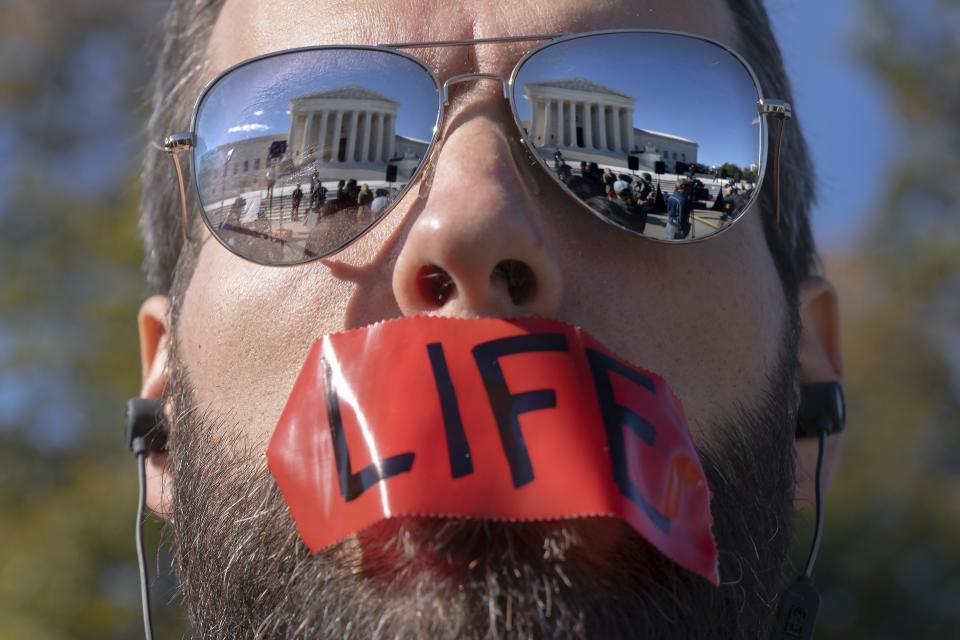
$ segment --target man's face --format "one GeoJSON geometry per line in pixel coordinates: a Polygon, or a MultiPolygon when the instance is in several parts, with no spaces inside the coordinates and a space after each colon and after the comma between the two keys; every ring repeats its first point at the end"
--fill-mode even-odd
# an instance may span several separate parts
{"type": "MultiPolygon", "coordinates": [[[[657,245],[607,225],[572,202],[546,175],[524,163],[510,113],[497,82],[477,81],[454,87],[428,184],[416,185],[378,227],[332,258],[298,267],[270,268],[242,260],[205,235],[191,280],[176,304],[175,355],[170,379],[181,420],[173,451],[178,560],[192,616],[208,637],[240,632],[216,622],[258,610],[263,629],[294,636],[297,628],[370,635],[380,612],[384,635],[460,627],[454,636],[520,629],[536,634],[678,630],[723,615],[722,629],[754,636],[784,559],[792,478],[790,430],[795,363],[793,316],[766,245],[759,210],[709,242],[683,246],[657,245]],[[665,377],[681,400],[713,490],[723,585],[717,590],[659,557],[620,522],[598,519],[553,525],[495,526],[400,522],[311,560],[300,546],[265,469],[262,454],[308,349],[319,336],[395,317],[427,313],[454,316],[545,316],[583,327],[621,356],[665,377]],[[228,615],[214,594],[230,585],[238,593],[255,593],[259,572],[276,584],[228,615]],[[455,548],[473,553],[483,571],[431,561],[455,548]],[[498,267],[505,260],[525,265],[528,277],[523,288],[512,287],[498,267]],[[454,285],[439,298],[421,276],[439,267],[454,285]],[[502,556],[520,545],[513,573],[502,556]],[[391,555],[383,550],[391,544],[406,551],[391,555]]],[[[263,3],[227,1],[208,44],[209,74],[258,54],[299,46],[476,38],[631,27],[670,29],[704,35],[739,50],[738,36],[725,2],[577,0],[450,3],[437,0],[263,3]]],[[[416,50],[442,82],[457,73],[485,72],[507,77],[530,42],[416,50]]],[[[635,74],[636,61],[609,61],[635,74]]]]}
{"type": "MultiPolygon", "coordinates": [[[[731,414],[736,404],[752,407],[784,339],[786,308],[782,288],[763,236],[759,212],[749,216],[729,232],[704,243],[678,247],[647,242],[604,223],[574,205],[548,179],[517,161],[510,113],[496,82],[480,81],[453,89],[430,189],[414,187],[403,202],[375,230],[328,260],[296,268],[265,268],[238,258],[207,238],[179,315],[180,354],[195,386],[199,405],[243,416],[250,443],[266,443],[310,344],[319,336],[397,316],[424,313],[471,316],[541,315],[582,326],[622,356],[664,376],[683,401],[695,440],[710,437],[708,424],[731,414]],[[505,259],[526,262],[536,278],[536,289],[525,299],[514,303],[493,268],[505,259]],[[439,308],[417,280],[423,266],[439,265],[457,281],[457,292],[439,308]]],[[[243,2],[227,1],[209,44],[210,74],[246,58],[271,51],[310,44],[391,42],[633,27],[676,29],[706,35],[738,48],[736,32],[724,2],[581,2],[573,0],[456,3],[371,1],[346,3],[243,2]]],[[[529,43],[417,50],[442,81],[455,74],[481,70],[507,76],[529,43]]]]}

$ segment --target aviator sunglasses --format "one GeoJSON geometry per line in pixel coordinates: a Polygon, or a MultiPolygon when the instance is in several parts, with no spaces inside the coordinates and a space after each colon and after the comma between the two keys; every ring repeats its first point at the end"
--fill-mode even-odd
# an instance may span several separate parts
{"type": "Polygon", "coordinates": [[[660,243],[690,243],[716,237],[741,219],[757,199],[766,169],[768,117],[777,120],[777,155],[784,123],[792,116],[788,102],[763,97],[756,74],[741,56],[722,44],[700,36],[656,30],[610,30],[578,34],[556,34],[363,46],[315,46],[275,52],[244,61],[222,72],[204,88],[193,110],[190,131],[166,136],[163,147],[173,156],[179,184],[184,230],[188,229],[186,195],[179,154],[188,152],[203,221],[219,243],[243,258],[265,265],[294,265],[329,256],[349,245],[385,217],[424,172],[438,138],[451,85],[479,79],[499,81],[513,114],[516,131],[532,158],[577,205],[611,226],[660,243]],[[457,74],[442,83],[424,63],[402,50],[527,41],[547,41],[521,57],[508,79],[492,73],[457,74]]]}

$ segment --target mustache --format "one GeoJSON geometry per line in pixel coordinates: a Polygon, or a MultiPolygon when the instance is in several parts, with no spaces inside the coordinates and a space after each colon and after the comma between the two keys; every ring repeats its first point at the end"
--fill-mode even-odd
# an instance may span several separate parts
{"type": "Polygon", "coordinates": [[[769,633],[779,589],[794,572],[787,560],[792,534],[794,472],[793,433],[796,417],[796,365],[793,342],[784,345],[752,407],[733,404],[729,416],[700,430],[711,435],[695,443],[713,498],[714,532],[719,550],[720,585],[716,588],[653,551],[649,543],[619,521],[612,521],[612,543],[599,545],[595,519],[516,523],[461,519],[405,518],[379,525],[314,554],[304,545],[265,460],[263,444],[252,441],[240,417],[199,406],[173,330],[165,402],[174,410],[169,442],[170,471],[175,485],[170,531],[175,571],[193,637],[211,640],[245,637],[272,638],[317,638],[682,637],[755,638],[769,633]],[[441,567],[420,561],[425,556],[447,559],[441,567]]]}
{"type": "MultiPolygon", "coordinates": [[[[305,637],[486,637],[488,628],[523,637],[550,637],[562,628],[566,637],[618,637],[622,630],[605,617],[588,618],[588,611],[609,610],[611,592],[645,616],[661,618],[656,624],[635,615],[630,627],[637,629],[677,623],[674,611],[692,605],[685,597],[676,596],[670,608],[661,606],[662,599],[697,588],[706,599],[715,588],[663,557],[624,523],[611,519],[611,524],[622,529],[623,541],[599,559],[585,560],[591,521],[509,523],[465,519],[403,518],[381,523],[359,535],[314,554],[305,547],[296,532],[282,497],[263,466],[240,465],[231,471],[204,472],[209,456],[198,466],[177,463],[178,482],[189,483],[190,491],[174,500],[175,564],[197,638],[299,637],[298,629],[310,629],[305,637]],[[425,570],[419,561],[425,556],[447,557],[447,564],[435,571],[425,570]]],[[[202,450],[210,453],[210,441],[205,441],[202,450]]]]}
{"type": "Polygon", "coordinates": [[[548,318],[483,319],[408,317],[323,336],[309,350],[267,448],[268,463],[307,547],[316,551],[385,519],[406,515],[439,515],[514,521],[549,520],[587,516],[618,516],[672,560],[717,583],[717,551],[710,527],[709,491],[679,401],[663,377],[624,361],[579,327],[548,318]]]}
{"type": "Polygon", "coordinates": [[[180,375],[175,386],[180,408],[169,451],[176,488],[172,517],[175,568],[195,637],[208,639],[246,637],[282,638],[297,637],[551,637],[754,637],[768,624],[778,583],[782,582],[791,529],[792,441],[778,437],[766,417],[744,413],[718,433],[717,439],[699,452],[717,503],[714,528],[720,548],[721,585],[717,589],[663,557],[625,524],[615,543],[595,553],[594,520],[522,523],[414,518],[391,521],[315,554],[305,547],[266,465],[262,450],[248,440],[236,420],[196,411],[186,375],[180,375]],[[425,556],[445,557],[449,552],[451,563],[435,571],[419,562],[425,556]]]}

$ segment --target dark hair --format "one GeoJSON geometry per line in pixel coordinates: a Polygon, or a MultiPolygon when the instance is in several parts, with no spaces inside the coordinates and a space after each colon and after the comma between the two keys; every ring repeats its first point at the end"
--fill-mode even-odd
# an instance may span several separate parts
{"type": "MultiPolygon", "coordinates": [[[[770,127],[768,133],[768,172],[756,206],[762,212],[766,240],[780,276],[788,301],[795,301],[799,283],[818,269],[818,258],[810,224],[810,211],[816,199],[815,177],[806,142],[795,110],[793,119],[785,126],[781,143],[780,167],[776,163],[776,127],[770,127]],[[780,177],[780,212],[776,211],[777,201],[776,170],[780,177]]],[[[758,76],[763,95],[793,103],[791,87],[784,68],[781,52],[775,38],[762,0],[726,0],[738,27],[739,51],[753,68],[758,76]]]]}
{"type": "MultiPolygon", "coordinates": [[[[168,293],[174,281],[183,248],[179,199],[172,163],[159,144],[165,134],[187,129],[194,100],[200,90],[210,34],[224,0],[173,0],[162,26],[156,70],[148,90],[151,114],[147,126],[149,142],[141,176],[142,189],[140,226],[145,246],[147,279],[154,292],[168,293]]],[[[794,301],[799,283],[816,268],[817,258],[809,222],[809,213],[815,199],[814,176],[805,141],[796,116],[785,128],[782,143],[780,174],[780,213],[776,213],[775,162],[775,126],[768,135],[768,178],[757,205],[763,216],[764,233],[788,299],[794,301]]],[[[740,43],[737,48],[756,71],[764,95],[788,101],[793,99],[779,48],[774,36],[762,0],[726,0],[738,27],[740,43]]],[[[198,210],[193,189],[187,189],[189,207],[198,210]]]]}
{"type": "MultiPolygon", "coordinates": [[[[177,270],[177,265],[184,248],[177,179],[171,160],[159,144],[166,134],[187,129],[195,98],[201,89],[208,39],[225,0],[173,0],[160,27],[159,39],[156,43],[157,61],[153,77],[147,89],[151,113],[146,128],[148,138],[141,176],[140,228],[144,243],[147,279],[151,288],[157,293],[170,293],[177,270]]],[[[198,209],[193,189],[187,188],[188,205],[193,211],[198,209]]],[[[189,171],[186,153],[182,155],[185,170],[189,171]]]]}

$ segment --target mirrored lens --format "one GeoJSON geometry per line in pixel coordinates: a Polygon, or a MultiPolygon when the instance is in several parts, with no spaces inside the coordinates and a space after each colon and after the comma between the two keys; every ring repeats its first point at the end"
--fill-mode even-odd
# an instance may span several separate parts
{"type": "Polygon", "coordinates": [[[660,240],[685,241],[709,237],[733,223],[750,202],[758,184],[761,150],[757,87],[743,63],[722,47],[694,37],[670,34],[640,33],[612,33],[587,36],[558,42],[532,54],[518,70],[512,89],[517,116],[529,145],[558,180],[604,219],[632,232],[660,240]]]}
{"type": "Polygon", "coordinates": [[[195,172],[202,209],[212,230],[225,245],[244,257],[265,264],[294,264],[329,254],[349,243],[378,221],[405,189],[422,164],[436,127],[439,110],[439,90],[431,74],[414,60],[389,52],[365,49],[333,48],[290,52],[256,60],[230,71],[207,92],[199,107],[196,123],[195,172]]]}

